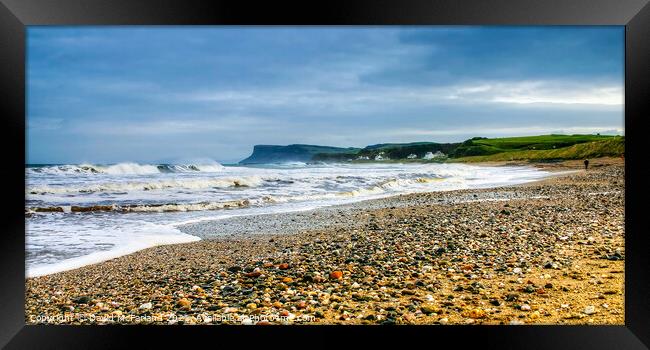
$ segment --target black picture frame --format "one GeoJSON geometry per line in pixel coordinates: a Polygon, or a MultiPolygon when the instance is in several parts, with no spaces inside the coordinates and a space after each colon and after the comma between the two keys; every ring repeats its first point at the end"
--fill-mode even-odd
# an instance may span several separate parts
{"type": "Polygon", "coordinates": [[[217,347],[229,335],[239,341],[238,346],[250,346],[253,340],[261,345],[298,346],[324,345],[339,346],[350,336],[357,341],[372,342],[425,340],[425,345],[434,346],[447,342],[485,347],[539,349],[543,348],[574,349],[641,349],[650,346],[650,289],[648,270],[650,264],[645,235],[643,197],[649,192],[644,161],[644,118],[650,116],[645,102],[650,101],[650,7],[647,0],[547,0],[488,0],[328,1],[294,3],[271,1],[255,3],[244,1],[137,0],[125,1],[78,0],[0,0],[0,73],[2,117],[4,133],[1,138],[4,161],[4,205],[0,238],[1,277],[0,282],[0,344],[9,348],[104,348],[133,347],[135,339],[144,339],[151,348],[157,343],[169,345],[180,340],[186,346],[197,340],[207,340],[217,347]],[[24,199],[25,125],[25,53],[26,25],[110,25],[221,25],[225,24],[288,25],[326,24],[337,25],[431,24],[448,25],[622,25],[626,26],[625,99],[626,168],[625,230],[626,234],[625,289],[625,326],[437,326],[362,327],[302,326],[298,327],[122,326],[38,326],[25,324],[25,236],[24,207],[19,206],[20,198],[24,199]]]}

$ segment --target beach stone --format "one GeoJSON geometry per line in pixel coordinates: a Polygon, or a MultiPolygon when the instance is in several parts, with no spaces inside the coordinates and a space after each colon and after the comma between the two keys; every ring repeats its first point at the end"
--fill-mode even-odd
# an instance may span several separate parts
{"type": "Polygon", "coordinates": [[[591,305],[584,308],[583,313],[587,315],[591,315],[596,313],[596,309],[595,308],[593,305],[591,305]]]}
{"type": "Polygon", "coordinates": [[[177,303],[176,305],[180,308],[182,309],[189,310],[191,307],[192,302],[185,298],[181,298],[177,303]]]}
{"type": "Polygon", "coordinates": [[[522,290],[526,293],[531,293],[535,292],[536,289],[531,285],[528,285],[522,290]]]}
{"type": "Polygon", "coordinates": [[[147,310],[152,308],[153,306],[154,305],[150,302],[142,304],[139,307],[139,309],[143,310],[147,310]]]}
{"type": "Polygon", "coordinates": [[[86,296],[80,296],[80,297],[72,299],[72,301],[76,304],[86,304],[90,303],[90,297],[86,296]]]}
{"type": "Polygon", "coordinates": [[[235,290],[235,288],[229,285],[226,285],[221,289],[221,293],[226,294],[226,295],[229,294],[233,293],[235,290]]]}
{"type": "Polygon", "coordinates": [[[483,318],[487,316],[485,311],[479,308],[477,308],[469,311],[464,314],[465,317],[469,317],[473,319],[483,318]]]}
{"type": "Polygon", "coordinates": [[[420,306],[420,310],[425,314],[428,315],[434,313],[440,313],[440,311],[438,307],[434,304],[430,303],[424,303],[420,306]]]}
{"type": "Polygon", "coordinates": [[[329,276],[331,280],[332,279],[333,279],[337,280],[342,278],[343,276],[343,275],[342,271],[332,271],[329,276]]]}
{"type": "Polygon", "coordinates": [[[91,298],[87,296],[81,296],[74,299],[73,300],[74,303],[81,304],[88,304],[91,300],[91,298]]]}
{"type": "Polygon", "coordinates": [[[232,266],[228,268],[228,271],[234,273],[236,273],[242,270],[243,269],[239,266],[232,266]]]}
{"type": "Polygon", "coordinates": [[[281,270],[285,270],[289,269],[289,264],[286,263],[282,263],[277,267],[281,270]]]}
{"type": "Polygon", "coordinates": [[[509,302],[516,301],[517,301],[519,296],[517,294],[513,294],[511,293],[512,294],[508,294],[505,296],[505,300],[509,302]]]}

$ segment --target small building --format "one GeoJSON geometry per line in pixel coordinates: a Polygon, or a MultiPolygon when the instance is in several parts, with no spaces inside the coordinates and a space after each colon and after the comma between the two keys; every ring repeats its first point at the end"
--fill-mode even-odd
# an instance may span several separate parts
{"type": "Polygon", "coordinates": [[[360,156],[356,159],[359,160],[368,160],[371,159],[367,156],[360,156]]]}
{"type": "Polygon", "coordinates": [[[407,159],[416,159],[417,157],[417,155],[415,154],[409,154],[407,157],[407,159]]]}
{"type": "Polygon", "coordinates": [[[424,156],[423,159],[428,160],[438,159],[445,158],[446,156],[445,154],[439,151],[434,152],[436,153],[431,152],[427,152],[424,156]]]}

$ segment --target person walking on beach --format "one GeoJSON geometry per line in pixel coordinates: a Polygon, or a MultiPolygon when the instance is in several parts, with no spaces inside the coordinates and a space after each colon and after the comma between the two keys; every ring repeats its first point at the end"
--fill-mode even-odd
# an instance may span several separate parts
{"type": "Polygon", "coordinates": [[[588,169],[589,161],[590,160],[586,159],[584,161],[585,170],[586,170],[588,169]]]}

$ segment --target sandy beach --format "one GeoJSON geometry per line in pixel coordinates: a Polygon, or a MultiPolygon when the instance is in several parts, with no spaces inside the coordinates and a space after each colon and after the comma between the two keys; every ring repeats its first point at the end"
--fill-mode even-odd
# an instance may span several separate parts
{"type": "Polygon", "coordinates": [[[203,238],[196,242],[154,247],[98,264],[26,280],[26,323],[35,324],[354,324],[624,324],[624,168],[623,159],[594,159],[586,172],[580,160],[535,165],[559,173],[554,177],[528,184],[496,188],[410,194],[300,212],[239,217],[182,226],[180,231],[203,238]]]}

